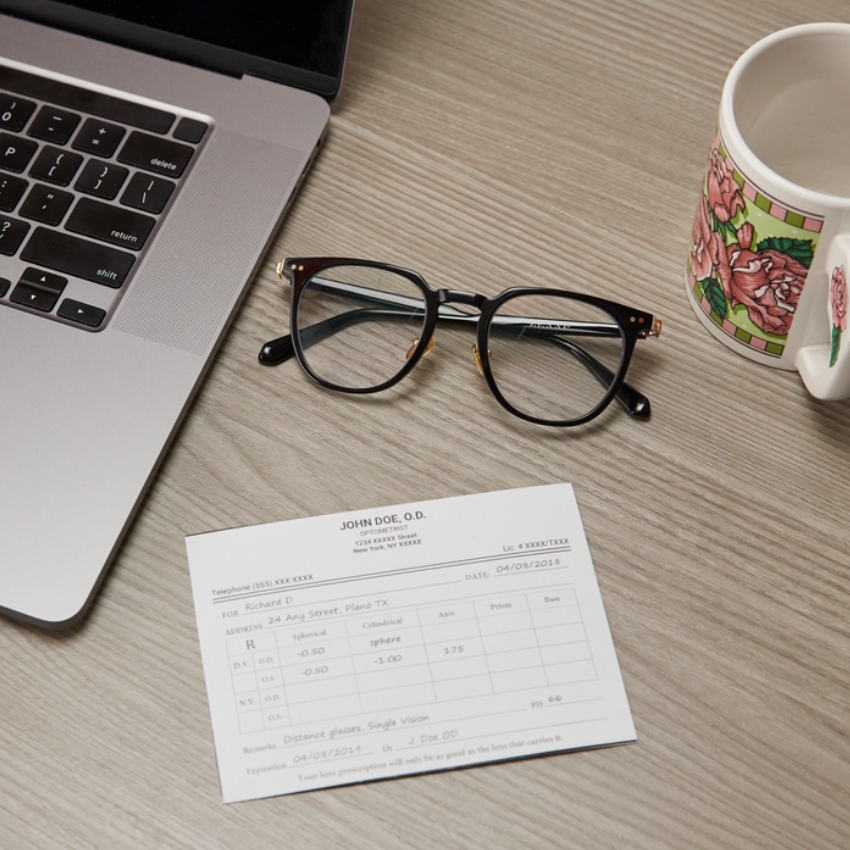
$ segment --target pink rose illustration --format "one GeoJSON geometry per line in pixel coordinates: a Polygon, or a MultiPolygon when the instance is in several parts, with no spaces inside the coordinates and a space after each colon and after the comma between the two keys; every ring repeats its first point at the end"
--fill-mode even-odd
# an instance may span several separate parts
{"type": "Polygon", "coordinates": [[[842,331],[846,330],[847,322],[847,285],[844,266],[840,266],[835,268],[832,273],[830,285],[830,300],[832,320],[832,325],[842,331]]]}
{"type": "Polygon", "coordinates": [[[725,246],[719,234],[711,229],[707,200],[701,196],[692,231],[691,250],[693,276],[698,280],[705,280],[712,277],[721,258],[725,261],[725,246]]]}
{"type": "Polygon", "coordinates": [[[730,222],[740,210],[744,209],[744,201],[738,185],[733,178],[733,170],[715,147],[710,153],[707,180],[708,202],[718,221],[725,223],[730,222]]]}
{"type": "Polygon", "coordinates": [[[807,274],[806,268],[793,258],[773,249],[753,251],[751,247],[754,231],[751,224],[745,223],[738,232],[738,243],[727,247],[727,262],[721,265],[719,269],[723,290],[733,307],[739,304],[745,305],[751,321],[764,331],[781,336],[789,332],[807,274]]]}

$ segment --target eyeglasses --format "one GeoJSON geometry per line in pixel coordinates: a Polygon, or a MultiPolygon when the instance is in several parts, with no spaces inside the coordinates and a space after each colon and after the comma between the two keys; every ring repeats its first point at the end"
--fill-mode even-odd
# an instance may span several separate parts
{"type": "Polygon", "coordinates": [[[276,271],[291,282],[291,333],[263,345],[259,361],[274,366],[295,356],[308,377],[324,387],[353,394],[384,391],[404,378],[434,345],[433,335],[438,322],[469,326],[477,330],[472,357],[497,401],[512,414],[535,423],[557,426],[579,425],[599,415],[615,397],[631,416],[649,417],[649,400],[623,381],[637,340],[660,335],[661,321],[648,314],[601,298],[551,289],[514,287],[492,298],[473,293],[431,288],[419,274],[396,266],[353,259],[313,258],[283,260],[276,271]]]}

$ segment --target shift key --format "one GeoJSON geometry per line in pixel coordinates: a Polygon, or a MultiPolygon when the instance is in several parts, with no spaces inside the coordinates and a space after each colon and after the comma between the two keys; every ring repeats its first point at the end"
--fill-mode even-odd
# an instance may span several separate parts
{"type": "Polygon", "coordinates": [[[24,262],[31,263],[113,288],[121,288],[135,261],[134,255],[51,229],[38,226],[20,254],[24,262]]]}
{"type": "Polygon", "coordinates": [[[141,250],[156,222],[154,218],[87,198],[83,198],[78,201],[65,225],[65,229],[102,241],[121,246],[134,251],[141,250]]]}

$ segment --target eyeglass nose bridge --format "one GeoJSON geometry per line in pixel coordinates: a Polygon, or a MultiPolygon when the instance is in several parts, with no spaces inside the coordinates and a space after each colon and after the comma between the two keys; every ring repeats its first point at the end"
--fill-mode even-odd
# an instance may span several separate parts
{"type": "Polygon", "coordinates": [[[453,303],[470,305],[480,310],[481,307],[486,299],[483,295],[476,293],[444,289],[437,290],[439,305],[453,303]]]}
{"type": "MultiPolygon", "coordinates": [[[[486,299],[483,295],[476,293],[444,289],[442,289],[437,292],[440,305],[453,303],[458,304],[464,304],[480,310],[486,299]]],[[[472,352],[473,360],[480,375],[484,376],[484,372],[480,357],[478,343],[472,344],[472,352]]]]}

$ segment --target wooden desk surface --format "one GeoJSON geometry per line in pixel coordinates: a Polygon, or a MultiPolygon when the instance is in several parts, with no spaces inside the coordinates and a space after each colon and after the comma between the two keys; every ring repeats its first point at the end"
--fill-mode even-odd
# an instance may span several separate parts
{"type": "Polygon", "coordinates": [[[0,749],[0,846],[4,848],[471,848],[837,848],[850,847],[850,405],[809,399],[797,376],[755,365],[715,342],[699,324],[686,297],[682,269],[725,74],[748,45],[772,31],[804,21],[850,19],[850,8],[838,0],[697,3],[692,0],[359,0],[347,79],[328,143],[277,239],[89,619],[75,633],[53,636],[8,622],[0,622],[0,668],[3,685],[0,749]],[[184,545],[185,534],[405,501],[562,481],[575,486],[640,740],[632,745],[225,806],[221,802],[184,545]],[[286,310],[272,264],[285,255],[358,255],[419,269],[432,284],[494,293],[517,282],[554,285],[617,298],[663,317],[663,336],[640,345],[631,376],[654,404],[650,422],[633,421],[613,408],[596,426],[554,433],[513,419],[491,399],[464,346],[449,337],[399,390],[378,401],[337,396],[310,385],[294,364],[269,370],[256,365],[258,345],[285,327],[286,310]]]}

